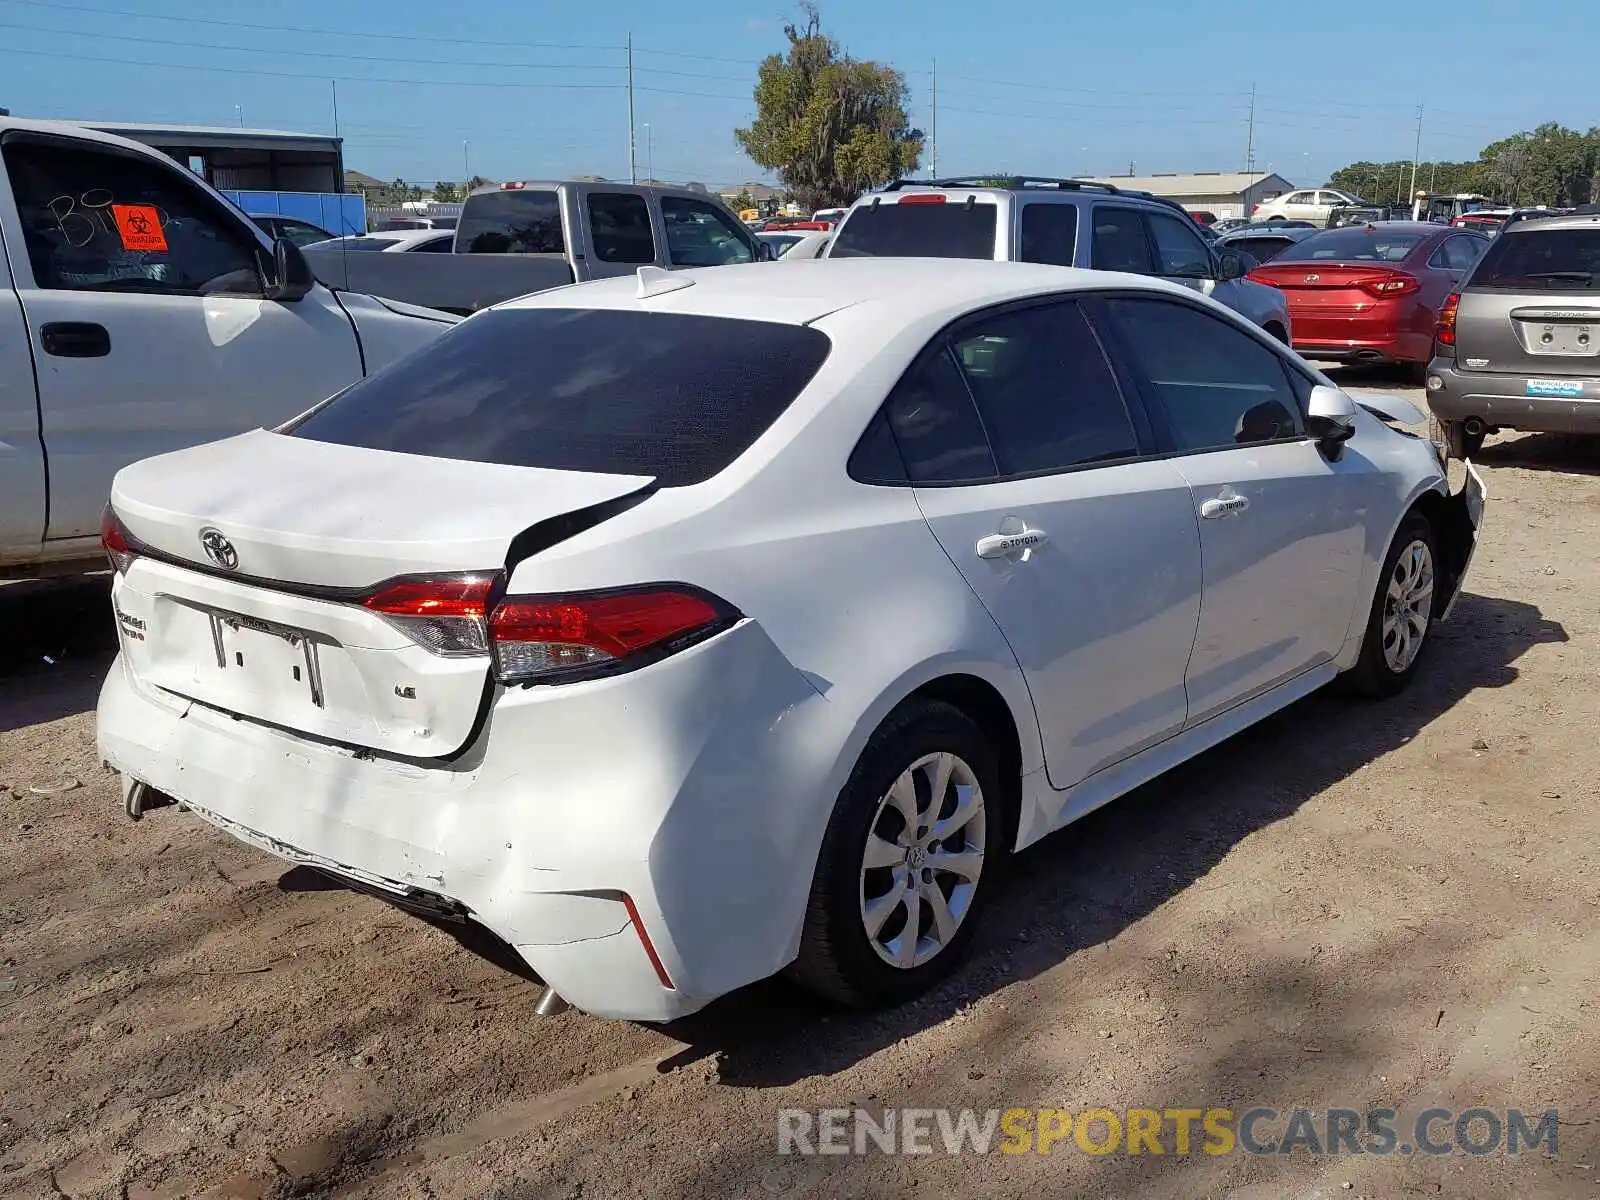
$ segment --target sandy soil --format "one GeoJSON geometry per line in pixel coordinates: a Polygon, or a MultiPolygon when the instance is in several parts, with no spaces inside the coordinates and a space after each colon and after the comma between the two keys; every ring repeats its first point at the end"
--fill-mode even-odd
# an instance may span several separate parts
{"type": "Polygon", "coordinates": [[[1318,695],[1024,854],[970,966],[922,1004],[873,1017],[834,1013],[776,984],[757,985],[667,1029],[532,1013],[538,990],[442,931],[249,850],[170,808],[130,824],[95,756],[92,706],[113,646],[102,581],[0,587],[0,1195],[89,1197],[348,1195],[361,1197],[932,1196],[1593,1196],[1600,1192],[1600,875],[1597,842],[1600,442],[1538,436],[1493,440],[1482,455],[1492,506],[1468,590],[1411,692],[1370,706],[1318,695]],[[778,1109],[851,1106],[1352,1108],[1559,1108],[1559,1155],[1416,1157],[1087,1156],[1065,1143],[1049,1155],[800,1157],[775,1153],[778,1109]]]}

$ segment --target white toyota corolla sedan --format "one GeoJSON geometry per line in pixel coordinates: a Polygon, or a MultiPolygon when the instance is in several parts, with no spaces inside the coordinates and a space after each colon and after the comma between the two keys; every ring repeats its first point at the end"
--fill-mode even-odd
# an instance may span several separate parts
{"type": "Polygon", "coordinates": [[[130,813],[174,800],[241,839],[407,905],[486,927],[568,1001],[594,1014],[663,1021],[776,971],[849,1005],[893,1004],[929,987],[968,951],[1012,853],[1336,678],[1380,695],[1405,686],[1462,583],[1484,504],[1477,474],[1452,497],[1435,446],[1395,425],[1423,415],[1403,401],[1355,401],[1256,328],[1190,290],[1143,277],[984,261],[849,260],[659,272],[549,291],[494,308],[287,424],[137,463],[117,475],[104,529],[122,649],[98,703],[101,755],[122,773],[130,813]]]}

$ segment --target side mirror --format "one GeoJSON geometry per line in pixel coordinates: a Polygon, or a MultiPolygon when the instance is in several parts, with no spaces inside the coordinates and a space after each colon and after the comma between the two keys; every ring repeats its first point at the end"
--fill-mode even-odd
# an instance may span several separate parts
{"type": "Polygon", "coordinates": [[[1237,251],[1223,250],[1218,252],[1218,279],[1222,282],[1234,280],[1244,277],[1248,273],[1248,268],[1243,258],[1237,251]]]}
{"type": "Polygon", "coordinates": [[[265,294],[267,299],[280,302],[291,302],[299,300],[309,293],[315,285],[316,278],[308,262],[298,246],[286,238],[278,238],[274,244],[274,257],[272,277],[267,280],[265,294]]]}
{"type": "Polygon", "coordinates": [[[758,239],[757,244],[757,257],[758,261],[776,261],[779,256],[775,247],[770,243],[758,239]]]}
{"type": "Polygon", "coordinates": [[[1357,408],[1351,397],[1341,389],[1326,385],[1318,385],[1313,388],[1308,402],[1307,430],[1330,459],[1337,459],[1342,452],[1343,444],[1354,435],[1357,408]]]}

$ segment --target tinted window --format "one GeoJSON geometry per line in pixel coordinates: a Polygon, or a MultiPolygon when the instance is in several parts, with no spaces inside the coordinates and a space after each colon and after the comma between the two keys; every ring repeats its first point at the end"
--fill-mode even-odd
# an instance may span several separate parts
{"type": "Polygon", "coordinates": [[[1222,248],[1238,251],[1242,251],[1251,255],[1259,262],[1266,262],[1277,256],[1289,246],[1294,244],[1292,239],[1279,237],[1259,236],[1260,237],[1231,238],[1222,243],[1222,248]]]}
{"type": "Polygon", "coordinates": [[[447,235],[423,241],[411,247],[408,252],[419,253],[453,253],[453,235],[447,235]]]}
{"type": "Polygon", "coordinates": [[[946,348],[923,357],[901,380],[883,406],[910,480],[923,483],[989,480],[997,473],[987,438],[959,369],[946,348]]]}
{"type": "Polygon", "coordinates": [[[293,428],[293,435],[333,443],[452,459],[580,471],[647,475],[667,487],[703,482],[732,462],[788,407],[828,356],[828,337],[811,327],[693,315],[608,310],[522,309],[482,312],[398,363],[358,383],[293,428]]]}
{"type": "Polygon", "coordinates": [[[1146,274],[1153,273],[1153,261],[1147,241],[1141,214],[1136,210],[1096,205],[1093,210],[1092,266],[1097,269],[1146,274]]]}
{"type": "Polygon", "coordinates": [[[329,239],[333,235],[326,231],[309,223],[280,217],[277,222],[276,236],[283,237],[302,247],[315,242],[329,239]]]}
{"type": "Polygon", "coordinates": [[[13,138],[4,146],[5,161],[36,286],[48,289],[139,292],[186,295],[225,294],[261,295],[260,263],[264,253],[230,214],[177,172],[135,156],[93,148],[86,143],[31,142],[13,138]]]}
{"type": "Polygon", "coordinates": [[[847,472],[852,479],[869,484],[902,484],[908,481],[908,476],[885,412],[881,409],[874,417],[868,428],[852,452],[847,464],[847,472]]]}
{"type": "Polygon", "coordinates": [[[1349,226],[1315,233],[1301,240],[1277,256],[1279,261],[1378,261],[1395,262],[1403,260],[1419,245],[1434,234],[1422,232],[1402,232],[1379,226],[1349,226]]]}
{"type": "Polygon", "coordinates": [[[985,203],[895,204],[862,205],[851,212],[835,237],[829,256],[835,258],[878,256],[885,257],[934,257],[991,260],[996,255],[996,205],[985,203]]]}
{"type": "Polygon", "coordinates": [[[1007,475],[1063,469],[1136,455],[1137,441],[1122,397],[1089,323],[1076,304],[1051,304],[998,315],[962,326],[953,346],[979,408],[1001,472],[1007,475]]]}
{"type": "Polygon", "coordinates": [[[313,243],[311,247],[318,250],[372,252],[380,252],[396,244],[397,239],[374,236],[353,237],[353,236],[328,240],[320,243],[313,243]]]}
{"type": "Polygon", "coordinates": [[[1447,239],[1429,259],[1429,265],[1448,270],[1461,271],[1469,269],[1476,261],[1485,243],[1475,238],[1461,236],[1447,239]]]}
{"type": "Polygon", "coordinates": [[[715,204],[681,197],[662,196],[661,203],[671,264],[686,267],[727,265],[754,261],[754,255],[742,225],[715,204]]]}
{"type": "Polygon", "coordinates": [[[1109,309],[1168,415],[1177,450],[1215,449],[1297,436],[1302,432],[1296,399],[1278,354],[1222,320],[1179,303],[1121,298],[1108,301],[1109,309]]]}
{"type": "Polygon", "coordinates": [[[595,256],[604,263],[647,264],[656,261],[648,204],[642,196],[634,194],[590,193],[586,201],[595,256]]]}
{"type": "Polygon", "coordinates": [[[1074,266],[1078,212],[1076,205],[1043,203],[1028,203],[1023,207],[1021,221],[1021,261],[1064,266],[1074,266]]]}
{"type": "Polygon", "coordinates": [[[1561,289],[1593,287],[1600,271],[1600,227],[1517,231],[1513,225],[1510,232],[1503,233],[1490,244],[1471,279],[1474,287],[1561,289]]]}
{"type": "Polygon", "coordinates": [[[1151,212],[1147,217],[1158,261],[1157,273],[1164,276],[1187,278],[1209,278],[1213,275],[1209,253],[1190,222],[1162,213],[1151,212]]]}
{"type": "Polygon", "coordinates": [[[565,242],[558,199],[555,192],[539,190],[510,190],[470,196],[466,201],[457,226],[457,247],[461,252],[484,253],[565,253],[565,242]]]}

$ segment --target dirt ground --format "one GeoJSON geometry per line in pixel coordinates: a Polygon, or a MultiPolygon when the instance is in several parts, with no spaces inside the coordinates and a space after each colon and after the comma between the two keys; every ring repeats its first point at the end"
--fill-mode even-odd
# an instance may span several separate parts
{"type": "Polygon", "coordinates": [[[1600,669],[1600,441],[1530,436],[1494,439],[1481,455],[1492,501],[1468,591],[1408,694],[1371,705],[1317,695],[1022,855],[973,962],[931,997],[904,1010],[868,1016],[837,1014],[777,984],[756,985],[666,1029],[532,1012],[539,990],[437,929],[248,849],[171,808],[130,824],[95,756],[93,705],[114,644],[101,582],[0,587],[0,1195],[22,1197],[670,1197],[1399,1196],[1532,1197],[1600,1194],[1600,836],[1597,673],[1600,669]],[[1352,1107],[1560,1110],[1557,1156],[1088,1156],[1065,1142],[1048,1155],[802,1157],[775,1153],[780,1108],[882,1107],[1352,1107]]]}

